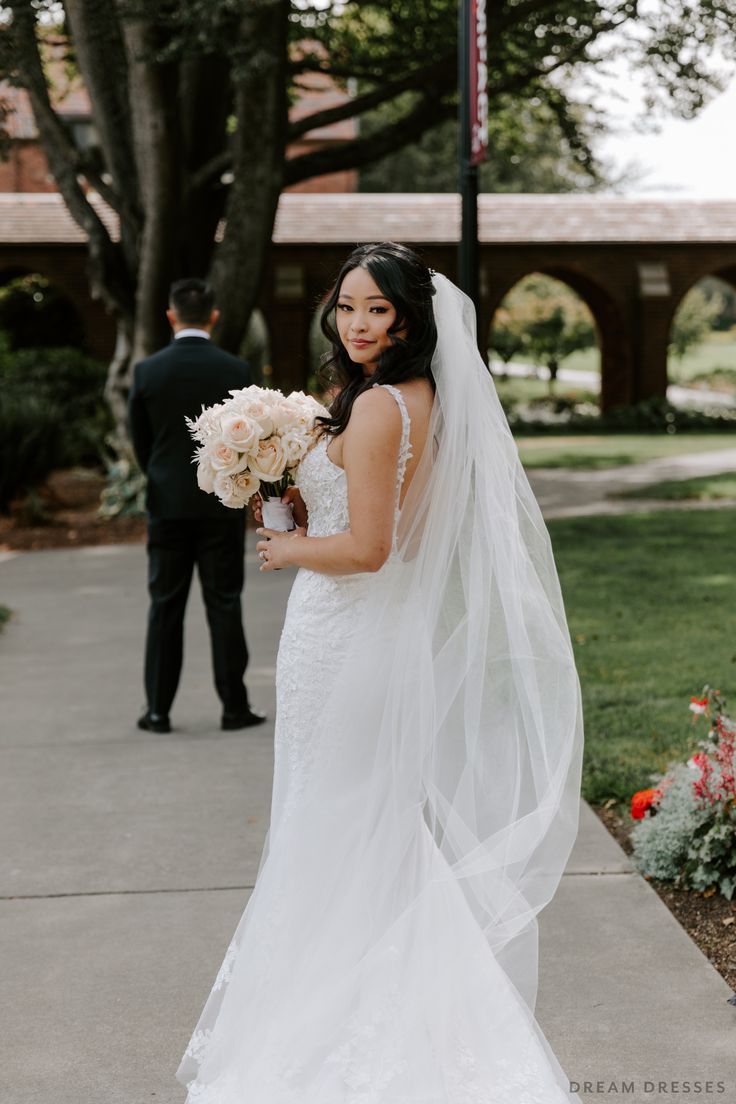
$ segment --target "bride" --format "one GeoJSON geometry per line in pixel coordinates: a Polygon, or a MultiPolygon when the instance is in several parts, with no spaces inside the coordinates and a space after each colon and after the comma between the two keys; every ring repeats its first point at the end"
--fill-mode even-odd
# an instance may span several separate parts
{"type": "Polygon", "coordinates": [[[256,883],[176,1076],[188,1087],[187,1104],[559,1104],[577,1099],[534,1016],[537,985],[537,915],[555,893],[577,832],[583,733],[579,687],[549,538],[476,341],[474,307],[464,295],[408,248],[391,242],[357,248],[345,262],[322,314],[339,389],[317,443],[300,464],[294,504],[298,528],[287,534],[259,528],[261,571],[297,566],[277,659],[277,707],[271,820],[256,883]]]}

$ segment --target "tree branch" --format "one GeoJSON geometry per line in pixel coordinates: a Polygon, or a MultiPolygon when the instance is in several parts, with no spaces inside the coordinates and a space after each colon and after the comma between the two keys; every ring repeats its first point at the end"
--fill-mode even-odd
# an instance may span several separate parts
{"type": "Polygon", "coordinates": [[[204,189],[221,177],[223,173],[232,167],[232,150],[224,150],[202,166],[191,175],[189,182],[190,191],[195,192],[204,189]]]}
{"type": "MultiPolygon", "coordinates": [[[[128,67],[116,5],[106,0],[65,0],[65,8],[73,36],[75,51],[92,107],[92,113],[105,165],[112,178],[114,194],[119,197],[117,207],[123,223],[129,223],[134,234],[140,229],[141,212],[136,163],[134,158],[128,89],[128,67]]],[[[130,235],[123,233],[122,237],[125,242],[130,235]]]]}
{"type": "Polygon", "coordinates": [[[343,170],[356,169],[396,151],[416,139],[444,119],[453,116],[456,110],[455,105],[429,93],[411,112],[373,135],[343,143],[339,146],[316,150],[287,160],[284,172],[284,184],[288,186],[310,178],[343,170]]]}
{"type": "Polygon", "coordinates": [[[12,23],[8,29],[12,34],[19,72],[30,99],[37,127],[54,177],[71,215],[88,237],[93,294],[103,298],[111,307],[128,316],[133,314],[133,279],[123,263],[120,251],[112,241],[104,224],[89,202],[77,178],[78,154],[66,128],[55,112],[50,101],[36,31],[36,11],[24,0],[11,0],[12,23]]]}
{"type": "Polygon", "coordinates": [[[454,80],[455,70],[455,58],[453,53],[445,56],[422,68],[413,70],[401,79],[384,83],[379,87],[345,102],[335,107],[315,112],[298,120],[290,125],[288,133],[289,140],[293,140],[314,129],[328,126],[345,119],[355,117],[384,103],[405,91],[418,89],[436,81],[439,87],[446,87],[454,80]]]}

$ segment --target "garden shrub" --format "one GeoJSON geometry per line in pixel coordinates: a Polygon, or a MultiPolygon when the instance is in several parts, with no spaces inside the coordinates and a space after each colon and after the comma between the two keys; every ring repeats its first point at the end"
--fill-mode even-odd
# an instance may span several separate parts
{"type": "Polygon", "coordinates": [[[146,477],[131,459],[122,457],[107,459],[107,482],[102,492],[99,513],[103,518],[144,516],[146,512],[145,503],[146,477]]]}
{"type": "Polygon", "coordinates": [[[692,699],[690,709],[701,714],[713,704],[718,712],[705,740],[698,741],[700,749],[684,764],[670,765],[656,788],[635,794],[632,799],[632,813],[640,820],[631,833],[633,860],[638,869],[647,876],[674,882],[677,886],[710,894],[718,891],[730,901],[736,892],[736,724],[726,715],[723,702],[718,693],[706,688],[704,697],[692,699]]]}
{"type": "Polygon", "coordinates": [[[556,410],[553,403],[547,403],[547,409],[540,409],[537,417],[531,402],[522,411],[517,404],[506,410],[510,425],[515,433],[598,433],[602,432],[622,433],[658,431],[669,434],[689,432],[736,430],[736,407],[714,407],[707,410],[686,409],[673,406],[664,398],[654,397],[633,405],[614,408],[602,415],[589,401],[560,403],[556,410]]]}
{"type": "Polygon", "coordinates": [[[645,816],[632,830],[633,860],[638,869],[649,876],[666,881],[674,881],[678,876],[686,859],[691,841],[697,828],[708,820],[707,811],[699,809],[693,790],[693,771],[683,763],[668,766],[669,783],[664,790],[656,808],[656,815],[645,816]]]}
{"type": "Polygon", "coordinates": [[[54,469],[63,464],[66,453],[64,412],[57,406],[50,404],[45,398],[32,395],[24,396],[11,392],[0,392],[0,512],[8,512],[11,502],[44,482],[54,469]]]}
{"type": "Polygon", "coordinates": [[[63,447],[57,458],[57,466],[73,466],[79,464],[100,465],[103,442],[112,427],[111,415],[104,399],[105,365],[73,348],[27,348],[10,351],[6,343],[0,346],[0,391],[17,405],[34,400],[59,413],[63,423],[63,447]]]}

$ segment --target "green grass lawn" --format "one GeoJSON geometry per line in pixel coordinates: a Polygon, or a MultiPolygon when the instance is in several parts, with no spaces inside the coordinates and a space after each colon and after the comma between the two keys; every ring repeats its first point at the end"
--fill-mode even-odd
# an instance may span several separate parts
{"type": "Polygon", "coordinates": [[[670,380],[685,383],[698,377],[706,377],[712,373],[723,374],[727,379],[729,374],[733,373],[736,382],[736,340],[731,333],[716,333],[711,334],[708,340],[688,351],[681,362],[670,355],[668,363],[668,372],[670,380]]]}
{"type": "Polygon", "coordinates": [[[517,436],[516,441],[523,464],[528,469],[545,467],[581,470],[595,470],[636,463],[657,458],[736,447],[736,431],[726,433],[628,434],[549,436],[517,436]]]}
{"type": "MultiPolygon", "coordinates": [[[[506,379],[500,379],[494,375],[494,383],[498,394],[502,401],[508,404],[513,403],[527,403],[542,397],[546,398],[550,396],[549,382],[531,377],[510,377],[506,379]]],[[[577,402],[590,402],[598,406],[598,394],[585,388],[557,381],[552,394],[557,398],[571,399],[577,402]]]]}
{"type": "Polygon", "coordinates": [[[688,701],[706,683],[718,687],[736,705],[736,564],[732,510],[698,512],[676,511],[637,515],[556,520],[549,521],[582,686],[586,729],[583,794],[596,803],[611,797],[628,803],[632,792],[650,785],[649,773],[664,770],[670,761],[688,758],[705,732],[704,722],[692,724],[688,701]]]}
{"type": "MultiPolygon", "coordinates": [[[[576,351],[560,361],[560,367],[574,370],[600,372],[600,352],[598,346],[576,351]]],[[[502,371],[502,364],[496,354],[490,353],[494,373],[502,371]]],[[[529,364],[528,360],[519,358],[512,360],[511,364],[529,364]]]]}
{"type": "Polygon", "coordinates": [[[736,499],[736,471],[682,480],[665,481],[620,493],[617,497],[643,499],[661,499],[673,501],[687,500],[712,501],[723,499],[736,499]]]}

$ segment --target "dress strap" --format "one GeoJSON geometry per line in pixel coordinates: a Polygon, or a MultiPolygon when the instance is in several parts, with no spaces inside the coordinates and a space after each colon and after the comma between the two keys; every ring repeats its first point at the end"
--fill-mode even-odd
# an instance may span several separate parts
{"type": "Polygon", "coordinates": [[[400,390],[395,385],[374,383],[373,387],[383,387],[393,395],[399,406],[402,418],[402,434],[399,457],[398,475],[399,489],[403,481],[407,462],[413,454],[410,444],[410,419],[404,398],[400,390]]]}
{"type": "Polygon", "coordinates": [[[395,385],[374,383],[372,387],[383,387],[393,395],[399,407],[402,418],[402,431],[397,472],[397,481],[395,503],[394,548],[396,547],[396,532],[400,510],[399,505],[401,489],[403,482],[407,463],[413,454],[410,443],[410,419],[404,398],[400,390],[395,385]]]}

